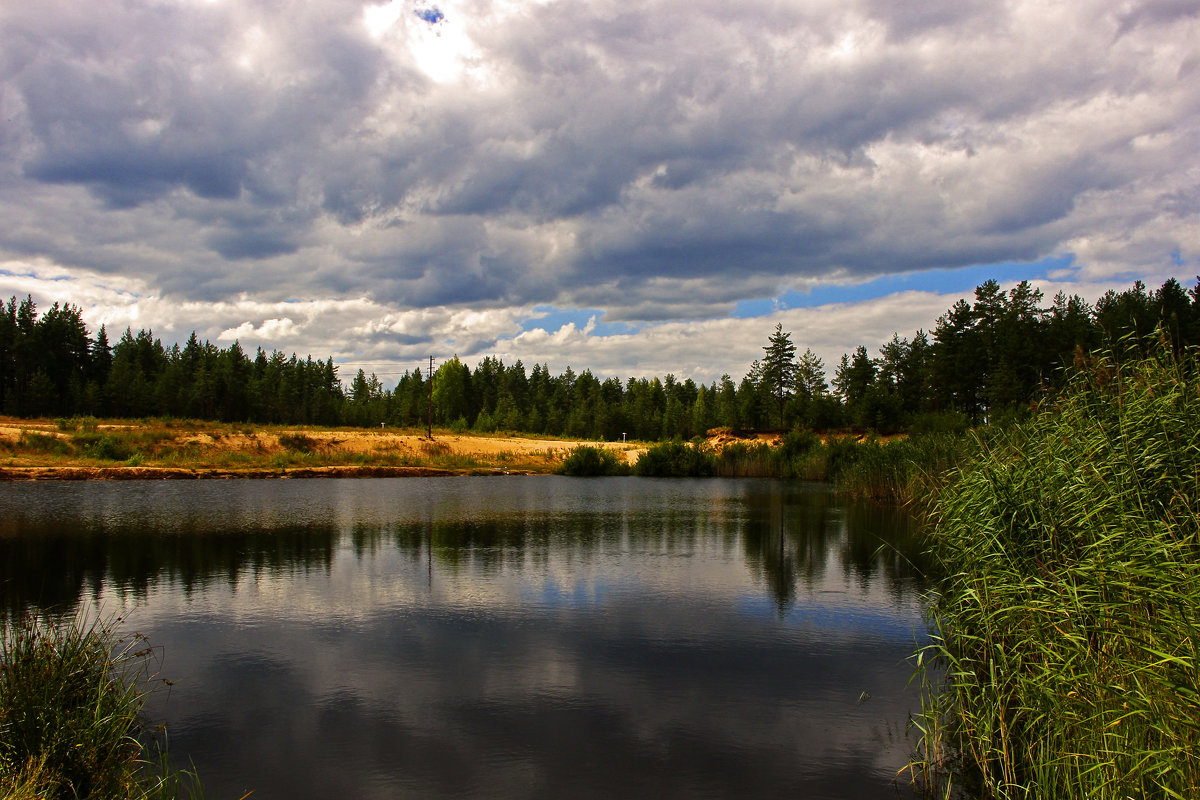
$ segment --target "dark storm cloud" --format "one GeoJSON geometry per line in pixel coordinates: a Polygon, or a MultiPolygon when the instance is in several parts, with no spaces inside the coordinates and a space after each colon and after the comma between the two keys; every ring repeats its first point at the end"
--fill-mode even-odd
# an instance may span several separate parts
{"type": "Polygon", "coordinates": [[[1139,27],[1169,24],[1178,20],[1200,16],[1200,4],[1194,0],[1150,0],[1150,2],[1135,4],[1127,11],[1119,15],[1120,24],[1116,35],[1121,36],[1139,27]]]}
{"type": "Polygon", "coordinates": [[[133,277],[178,296],[202,299],[356,296],[399,308],[463,304],[492,307],[555,303],[607,308],[618,319],[638,312],[720,314],[738,301],[794,283],[1075,253],[1080,268],[1107,274],[1136,271],[1165,246],[1193,258],[1196,205],[1170,199],[1194,197],[1200,101],[1184,79],[1199,63],[1196,3],[1161,0],[1113,8],[1098,0],[1061,7],[1019,2],[874,2],[820,4],[575,1],[500,7],[478,0],[431,5],[400,2],[383,24],[365,24],[388,7],[347,0],[306,3],[105,1],[11,5],[0,12],[0,153],[0,252],[133,277]]]}
{"type": "MultiPolygon", "coordinates": [[[[344,28],[350,22],[334,13],[287,16],[251,7],[227,14],[220,5],[150,6],[113,2],[67,7],[32,6],[5,29],[4,46],[14,46],[23,55],[5,77],[21,98],[21,115],[32,141],[23,164],[25,176],[41,182],[83,185],[111,206],[128,207],[150,203],[179,189],[205,200],[234,201],[245,194],[250,201],[291,206],[301,200],[294,184],[322,138],[354,124],[363,111],[357,107],[377,78],[380,56],[344,28]],[[261,41],[255,32],[274,25],[270,38],[261,41]],[[255,60],[269,48],[268,63],[261,67],[255,60]]],[[[214,236],[213,249],[222,254],[226,237],[214,236]]],[[[260,247],[261,253],[277,253],[277,247],[260,247]]]]}
{"type": "Polygon", "coordinates": [[[257,259],[289,254],[296,251],[298,245],[285,239],[276,239],[255,231],[247,232],[243,231],[227,235],[217,235],[209,239],[210,246],[223,257],[230,260],[257,259]]]}

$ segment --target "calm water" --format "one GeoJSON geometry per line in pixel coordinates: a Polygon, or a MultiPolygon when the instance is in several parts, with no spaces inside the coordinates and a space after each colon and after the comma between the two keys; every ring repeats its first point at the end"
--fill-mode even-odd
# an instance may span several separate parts
{"type": "Polygon", "coordinates": [[[849,503],[813,487],[777,481],[521,478],[0,484],[0,608],[87,606],[127,616],[125,628],[149,635],[162,654],[161,672],[175,684],[150,704],[154,718],[166,721],[172,755],[197,767],[209,798],[234,800],[253,788],[253,798],[410,797],[728,797],[893,798],[909,794],[892,780],[911,750],[904,724],[919,702],[907,660],[924,628],[909,523],[894,511],[849,503]]]}

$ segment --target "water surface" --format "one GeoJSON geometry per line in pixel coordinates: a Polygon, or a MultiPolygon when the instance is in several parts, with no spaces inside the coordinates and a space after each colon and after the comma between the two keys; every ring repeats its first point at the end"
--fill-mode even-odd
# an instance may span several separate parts
{"type": "Polygon", "coordinates": [[[89,607],[118,614],[161,649],[161,670],[175,685],[153,697],[151,714],[166,722],[173,756],[198,768],[209,798],[253,798],[404,797],[715,797],[892,798],[909,794],[893,781],[911,749],[904,725],[919,703],[907,659],[923,631],[911,525],[896,511],[846,502],[817,487],[780,481],[521,478],[494,478],[9,484],[0,488],[0,600],[4,609],[89,607]]]}

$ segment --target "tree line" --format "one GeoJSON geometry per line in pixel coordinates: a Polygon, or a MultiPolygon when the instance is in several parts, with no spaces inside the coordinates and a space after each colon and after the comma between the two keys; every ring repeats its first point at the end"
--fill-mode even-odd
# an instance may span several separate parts
{"type": "Polygon", "coordinates": [[[857,428],[888,433],[901,430],[954,429],[1023,413],[1047,391],[1053,390],[1076,354],[1107,344],[1120,352],[1141,351],[1161,327],[1177,349],[1200,343],[1200,281],[1187,291],[1173,278],[1154,291],[1137,282],[1123,292],[1109,291],[1093,307],[1080,297],[1060,294],[1046,307],[1041,293],[1025,281],[1005,293],[994,279],[976,287],[973,303],[962,299],[938,318],[931,331],[918,330],[909,339],[896,334],[872,356],[864,346],[842,356],[829,379],[823,362],[809,348],[798,355],[790,333],[778,326],[745,376],[736,382],[727,374],[707,386],[669,374],[662,378],[599,379],[588,370],[552,375],[544,364],[506,363],[488,355],[472,370],[456,356],[440,363],[430,380],[419,368],[405,372],[393,389],[361,370],[345,386],[331,357],[323,361],[259,349],[251,358],[236,341],[225,349],[191,335],[185,344],[167,346],[149,330],[125,331],[113,346],[103,325],[92,337],[75,305],[56,303],[39,316],[32,298],[0,304],[0,413],[21,417],[171,417],[254,423],[416,427],[432,422],[459,430],[524,432],[592,439],[688,439],[720,426],[740,429],[857,428]]]}

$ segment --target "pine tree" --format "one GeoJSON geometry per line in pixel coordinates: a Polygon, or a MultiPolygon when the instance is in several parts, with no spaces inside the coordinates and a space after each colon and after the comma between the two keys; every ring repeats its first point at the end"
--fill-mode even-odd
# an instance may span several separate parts
{"type": "Polygon", "coordinates": [[[796,346],[792,343],[790,332],[783,331],[781,324],[777,324],[775,331],[769,338],[769,344],[763,348],[765,353],[762,363],[762,379],[777,403],[779,427],[783,427],[783,412],[786,401],[796,387],[797,366],[795,360],[796,346]]]}

